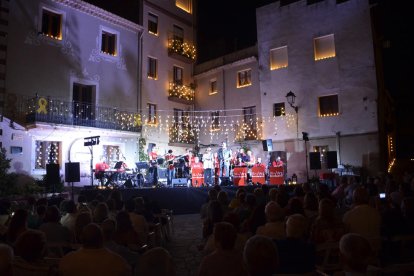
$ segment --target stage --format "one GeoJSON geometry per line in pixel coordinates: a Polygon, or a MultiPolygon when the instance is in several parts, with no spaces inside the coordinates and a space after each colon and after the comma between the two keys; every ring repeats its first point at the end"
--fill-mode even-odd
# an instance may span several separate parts
{"type": "MultiPolygon", "coordinates": [[[[162,187],[158,188],[117,188],[121,193],[124,201],[136,197],[145,197],[152,201],[156,201],[159,207],[173,210],[174,214],[190,214],[199,213],[201,206],[207,201],[208,191],[213,187],[178,187],[170,188],[162,187]]],[[[106,198],[107,198],[114,189],[98,189],[95,185],[94,187],[89,186],[77,190],[79,195],[85,195],[89,201],[93,200],[99,192],[106,198]]],[[[236,192],[238,187],[233,185],[231,186],[220,186],[221,189],[227,192],[229,200],[233,198],[236,192]]],[[[244,186],[245,189],[251,192],[258,186],[254,186],[244,186]]]]}

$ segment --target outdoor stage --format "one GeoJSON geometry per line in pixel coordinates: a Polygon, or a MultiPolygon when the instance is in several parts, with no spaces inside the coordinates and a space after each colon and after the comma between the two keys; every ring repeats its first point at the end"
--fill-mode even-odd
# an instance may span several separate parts
{"type": "MultiPolygon", "coordinates": [[[[178,187],[170,188],[163,187],[159,188],[118,188],[122,195],[124,201],[134,197],[146,197],[151,200],[157,202],[160,208],[170,209],[173,210],[174,214],[190,214],[199,213],[201,206],[207,201],[208,191],[213,187],[178,187]]],[[[85,187],[80,190],[79,194],[85,195],[89,201],[93,200],[99,192],[106,198],[108,197],[113,190],[111,189],[98,189],[96,187],[85,187]]],[[[231,185],[233,186],[220,186],[221,189],[227,192],[229,199],[233,199],[238,187],[231,185]]],[[[244,186],[245,189],[252,192],[257,186],[244,186]]]]}

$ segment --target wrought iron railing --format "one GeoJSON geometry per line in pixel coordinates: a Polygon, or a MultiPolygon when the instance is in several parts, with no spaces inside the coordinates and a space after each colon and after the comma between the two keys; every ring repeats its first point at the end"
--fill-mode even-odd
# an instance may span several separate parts
{"type": "Polygon", "coordinates": [[[125,111],[112,107],[104,107],[90,103],[86,103],[71,101],[67,101],[55,98],[39,96],[28,98],[20,96],[15,104],[18,109],[15,113],[17,113],[18,117],[24,118],[22,123],[30,124],[40,122],[58,124],[82,126],[127,131],[136,132],[140,132],[142,127],[140,114],[136,112],[125,111]]]}

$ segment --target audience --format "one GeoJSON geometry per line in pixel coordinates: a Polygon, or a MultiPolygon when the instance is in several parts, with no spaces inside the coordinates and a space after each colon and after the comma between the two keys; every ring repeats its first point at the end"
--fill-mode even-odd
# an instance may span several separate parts
{"type": "Polygon", "coordinates": [[[90,223],[82,231],[81,239],[82,247],[75,251],[69,253],[62,258],[59,264],[59,274],[63,276],[95,275],[105,276],[106,275],[131,275],[132,271],[130,265],[119,255],[107,249],[103,246],[104,242],[103,238],[103,234],[100,226],[94,223],[90,223]]]}
{"type": "Polygon", "coordinates": [[[137,276],[145,275],[146,276],[176,276],[175,270],[175,266],[171,256],[167,250],[161,247],[156,247],[149,250],[143,254],[140,258],[135,274],[137,276]]]}
{"type": "Polygon", "coordinates": [[[257,235],[252,237],[247,241],[245,246],[243,255],[249,275],[250,276],[270,276],[275,274],[279,263],[278,254],[278,250],[274,242],[270,238],[263,236],[257,235]]]}
{"type": "Polygon", "coordinates": [[[259,226],[256,232],[257,235],[262,235],[274,239],[281,239],[285,238],[285,231],[284,212],[282,208],[274,201],[270,201],[266,206],[264,212],[266,216],[267,222],[265,225],[259,226]]]}
{"type": "Polygon", "coordinates": [[[0,275],[7,276],[12,276],[13,274],[13,264],[12,264],[14,257],[13,249],[9,245],[0,243],[0,275]]]}
{"type": "Polygon", "coordinates": [[[201,262],[198,275],[201,276],[209,276],[207,275],[217,276],[221,275],[226,276],[232,276],[230,275],[239,276],[248,275],[247,271],[244,265],[242,254],[236,250],[234,248],[237,236],[236,230],[233,225],[227,222],[219,222],[214,225],[214,238],[216,249],[210,254],[203,258],[202,262],[201,262]]]}

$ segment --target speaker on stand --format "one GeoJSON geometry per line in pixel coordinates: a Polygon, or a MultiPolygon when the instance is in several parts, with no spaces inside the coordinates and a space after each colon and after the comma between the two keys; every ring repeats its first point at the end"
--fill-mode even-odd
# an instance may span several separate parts
{"type": "Polygon", "coordinates": [[[65,163],[65,182],[70,183],[71,183],[71,198],[73,201],[74,197],[74,182],[80,182],[80,163],[78,162],[68,162],[70,163],[65,163]]]}
{"type": "Polygon", "coordinates": [[[337,151],[328,151],[327,154],[327,168],[331,169],[336,168],[338,167],[337,156],[337,151]]]}
{"type": "Polygon", "coordinates": [[[320,152],[309,152],[309,157],[310,169],[315,171],[315,176],[317,173],[316,171],[321,169],[321,157],[320,152]]]}
{"type": "Polygon", "coordinates": [[[59,164],[47,164],[46,167],[46,183],[48,187],[51,187],[52,185],[52,191],[54,195],[55,193],[56,183],[60,183],[61,179],[60,178],[60,168],[59,164]]]}

